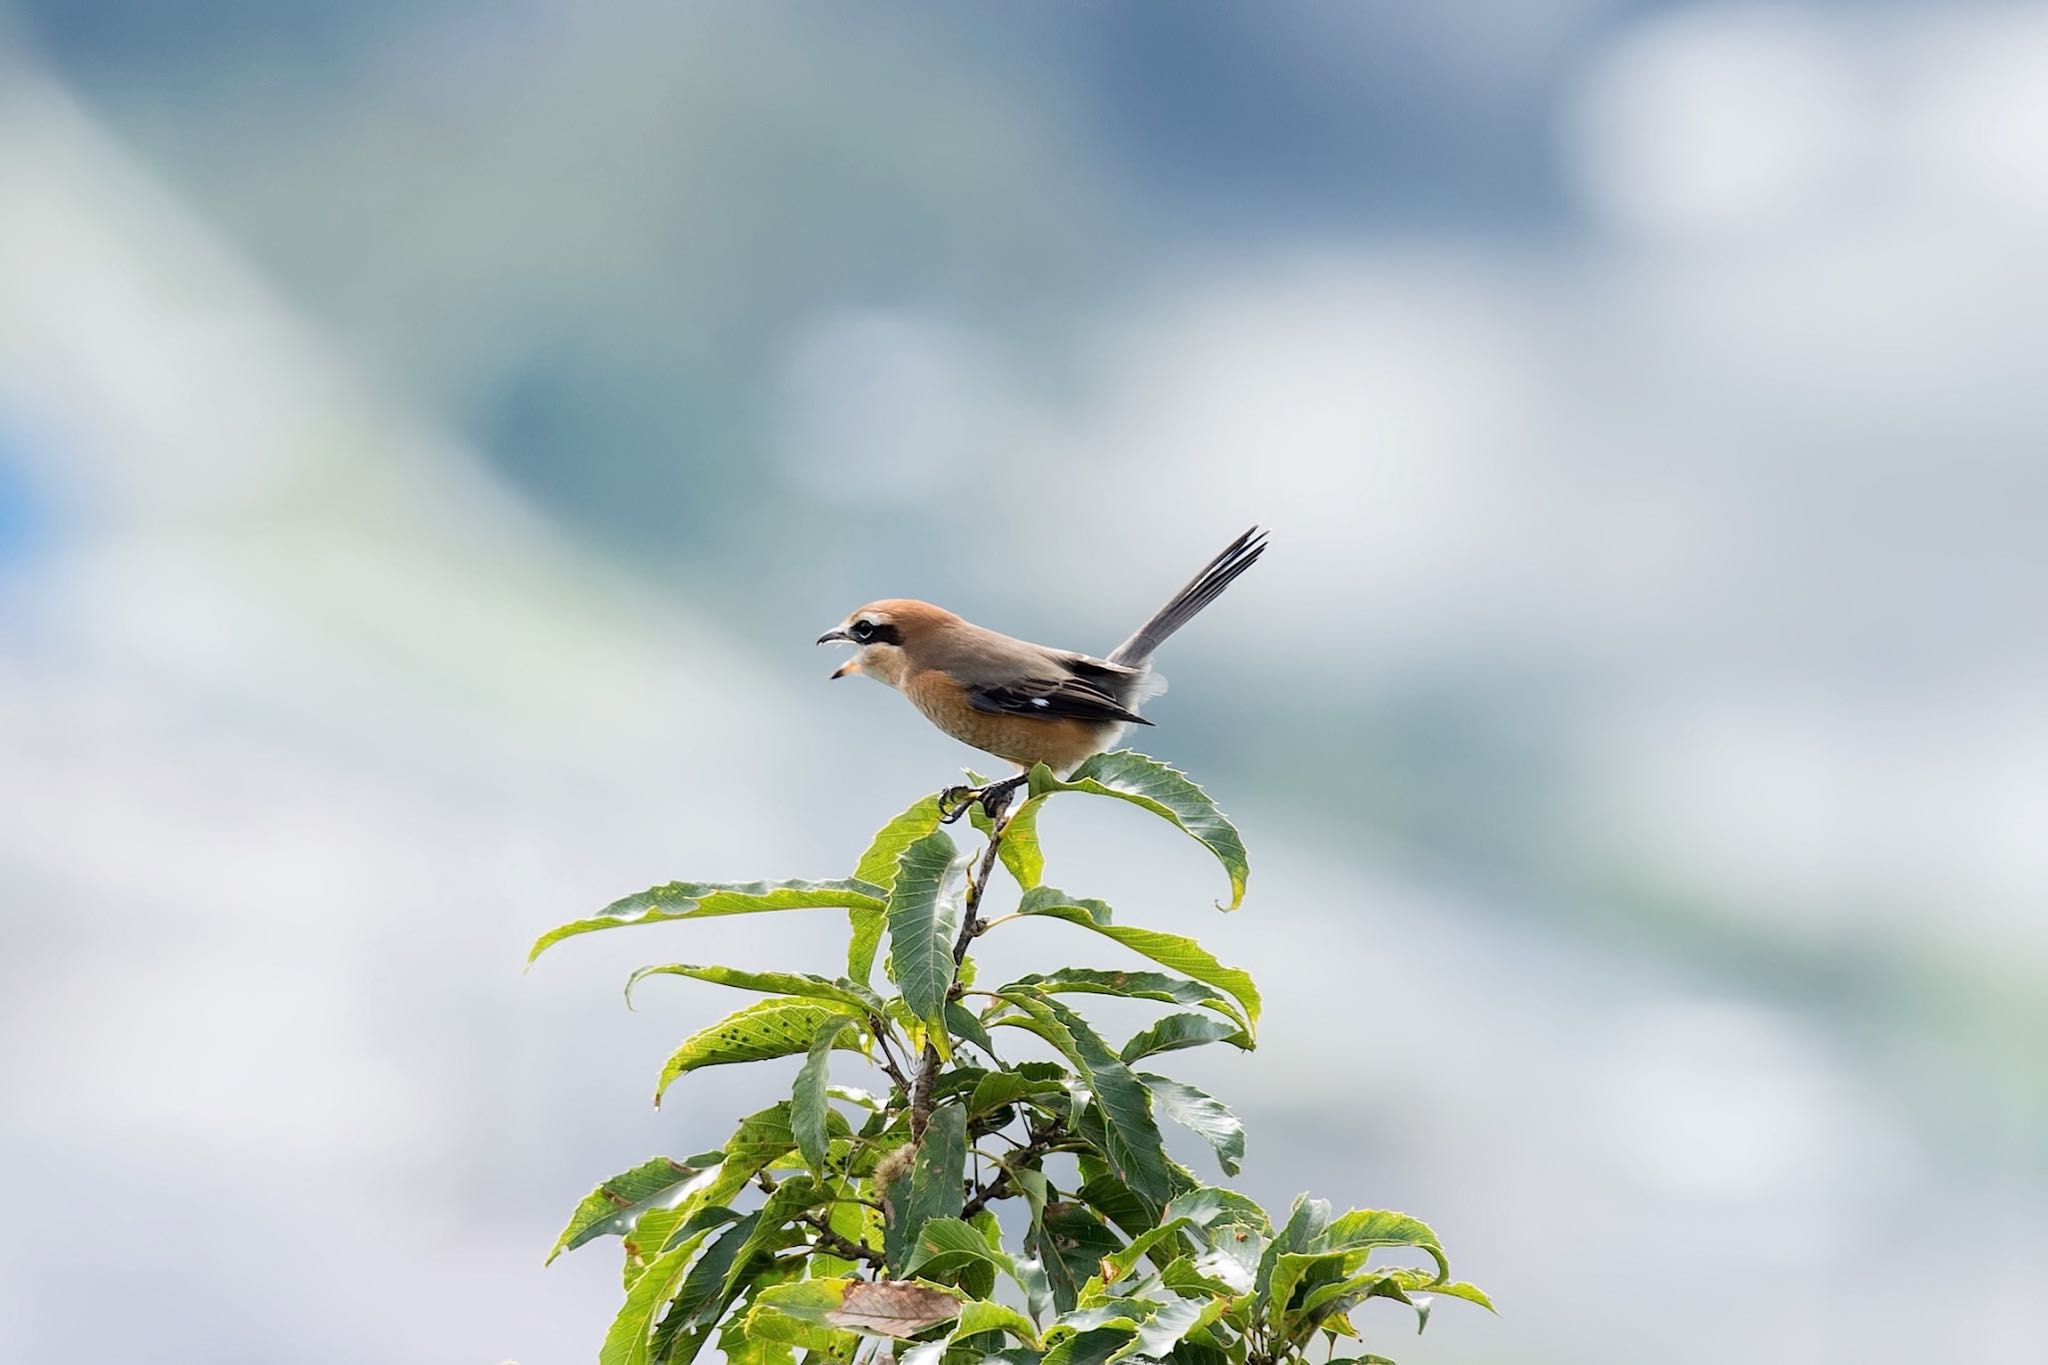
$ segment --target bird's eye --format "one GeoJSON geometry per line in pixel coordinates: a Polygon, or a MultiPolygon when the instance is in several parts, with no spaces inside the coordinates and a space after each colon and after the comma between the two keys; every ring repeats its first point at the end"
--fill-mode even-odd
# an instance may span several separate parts
{"type": "Polygon", "coordinates": [[[872,639],[876,632],[876,626],[870,621],[863,619],[855,622],[852,626],[850,632],[855,640],[864,643],[872,639]]]}

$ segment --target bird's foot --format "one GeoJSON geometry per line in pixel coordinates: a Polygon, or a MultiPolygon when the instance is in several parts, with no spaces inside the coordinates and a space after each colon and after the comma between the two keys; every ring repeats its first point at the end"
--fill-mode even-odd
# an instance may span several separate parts
{"type": "Polygon", "coordinates": [[[999,823],[1019,787],[1027,781],[1028,773],[979,787],[955,786],[942,790],[937,799],[941,824],[952,824],[978,803],[990,823],[999,823]]]}
{"type": "Polygon", "coordinates": [[[944,789],[937,795],[937,803],[940,814],[939,820],[941,824],[949,825],[956,822],[982,795],[984,790],[963,785],[954,785],[944,789]]]}

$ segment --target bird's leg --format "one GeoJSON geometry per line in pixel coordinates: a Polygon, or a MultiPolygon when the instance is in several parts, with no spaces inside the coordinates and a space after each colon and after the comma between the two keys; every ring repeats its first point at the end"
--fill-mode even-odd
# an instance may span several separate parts
{"type": "Polygon", "coordinates": [[[991,823],[999,821],[1017,789],[1027,781],[1028,773],[979,787],[953,786],[943,789],[937,796],[941,824],[953,824],[978,802],[991,823]]]}
{"type": "Polygon", "coordinates": [[[1001,781],[989,784],[980,791],[979,798],[982,808],[992,824],[999,824],[1016,790],[1028,781],[1028,772],[1001,781]]]}

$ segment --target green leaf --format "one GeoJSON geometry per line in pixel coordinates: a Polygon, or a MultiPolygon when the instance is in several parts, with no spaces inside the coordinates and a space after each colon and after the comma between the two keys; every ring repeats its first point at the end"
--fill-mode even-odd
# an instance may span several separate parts
{"type": "Polygon", "coordinates": [[[1056,1079],[1035,1077],[1011,1071],[989,1073],[979,1080],[968,1102],[969,1118],[980,1118],[1019,1100],[1033,1096],[1060,1093],[1065,1087],[1056,1079]]]}
{"type": "Polygon", "coordinates": [[[1105,1158],[1128,1187],[1157,1210],[1172,1196],[1159,1132],[1151,1114],[1150,1095],[1135,1075],[1080,1016],[1060,1002],[1027,989],[1007,989],[997,994],[1021,1008],[1040,1027],[1036,1030],[1074,1063],[1086,1080],[1106,1121],[1105,1158]]]}
{"type": "Polygon", "coordinates": [[[1185,1049],[1220,1041],[1248,1050],[1251,1046],[1249,1036],[1234,1022],[1208,1015],[1177,1013],[1164,1017],[1131,1038],[1120,1051],[1120,1057],[1129,1064],[1152,1055],[1185,1049]]]}
{"type": "Polygon", "coordinates": [[[972,1043],[993,1059],[995,1054],[993,1042],[979,1018],[956,1001],[948,1000],[944,1010],[945,1027],[956,1037],[972,1043]]]}
{"type": "MultiPolygon", "coordinates": [[[[1080,1159],[1083,1182],[1075,1192],[1077,1197],[1130,1237],[1140,1236],[1158,1224],[1160,1216],[1156,1206],[1149,1206],[1101,1162],[1093,1162],[1084,1154],[1080,1159]]],[[[1102,1129],[1099,1123],[1091,1125],[1091,1135],[1099,1152],[1102,1129]]],[[[1090,1114],[1099,1112],[1091,1105],[1090,1114]]]]}
{"type": "Polygon", "coordinates": [[[1331,1221],[1316,1243],[1318,1249],[1351,1250],[1406,1246],[1424,1250],[1436,1262],[1440,1278],[1449,1279],[1448,1260],[1435,1233],[1424,1223],[1404,1213],[1378,1210],[1352,1210],[1331,1221]]]}
{"type": "Polygon", "coordinates": [[[699,1247],[711,1231],[705,1228],[690,1239],[658,1256],[629,1288],[626,1299],[607,1332],[600,1350],[600,1365],[646,1365],[650,1359],[654,1317],[677,1292],[699,1247]]]}
{"type": "Polygon", "coordinates": [[[580,1202],[546,1259],[551,1263],[562,1251],[573,1250],[601,1236],[626,1234],[650,1210],[676,1208],[711,1182],[723,1153],[708,1153],[685,1164],[658,1157],[602,1183],[580,1202]]]}
{"type": "Polygon", "coordinates": [[[1231,1286],[1218,1279],[1207,1276],[1195,1269],[1193,1258],[1183,1256],[1175,1259],[1161,1270],[1161,1282],[1164,1287],[1178,1294],[1196,1298],[1229,1298],[1233,1293],[1231,1286]]]}
{"type": "Polygon", "coordinates": [[[1330,1223],[1330,1207],[1327,1201],[1311,1199],[1304,1195],[1297,1197],[1290,1210],[1289,1219],[1274,1236],[1259,1264],[1256,1285],[1259,1294],[1268,1295],[1278,1258],[1285,1254],[1328,1249],[1317,1240],[1330,1223]]]}
{"type": "Polygon", "coordinates": [[[1044,1357],[1041,1365],[1106,1365],[1136,1341],[1136,1324],[1090,1329],[1065,1338],[1054,1344],[1044,1357]]]}
{"type": "Polygon", "coordinates": [[[1136,1339],[1119,1357],[1133,1356],[1148,1360],[1166,1360],[1173,1349],[1188,1335],[1213,1323],[1229,1306],[1227,1300],[1214,1300],[1204,1303],[1186,1299],[1161,1304],[1140,1328],[1136,1339]]]}
{"type": "Polygon", "coordinates": [[[1231,1110],[1197,1087],[1148,1073],[1141,1073],[1138,1078],[1150,1088],[1159,1107],[1170,1117],[1203,1138],[1212,1148],[1225,1174],[1236,1175],[1245,1149],[1245,1132],[1243,1124],[1231,1110]]]}
{"type": "MultiPolygon", "coordinates": [[[[752,1258],[764,1251],[774,1250],[803,1236],[790,1236],[790,1225],[799,1215],[828,1202],[834,1196],[831,1187],[810,1177],[794,1177],[783,1181],[770,1192],[760,1209],[749,1217],[753,1222],[722,1280],[721,1293],[729,1295],[738,1289],[752,1258]]],[[[749,1220],[742,1220],[727,1237],[733,1240],[749,1220]]]]}
{"type": "Polygon", "coordinates": [[[797,1074],[791,1100],[791,1128],[798,1149],[813,1172],[824,1173],[827,1156],[828,1073],[830,1052],[838,1043],[840,1036],[856,1022],[846,1016],[832,1016],[820,1022],[810,1041],[806,1061],[797,1074]]]}
{"type": "Polygon", "coordinates": [[[885,890],[866,882],[851,880],[809,881],[796,880],[779,882],[716,883],[672,882],[617,900],[592,917],[566,923],[540,936],[529,953],[529,964],[554,943],[580,934],[629,925],[805,908],[835,907],[879,912],[884,906],[885,890]]]}
{"type": "Polygon", "coordinates": [[[1071,967],[1048,974],[1031,973],[1010,984],[1032,987],[1045,994],[1071,993],[1096,994],[1200,1006],[1220,1013],[1241,1026],[1243,1021],[1238,1004],[1209,984],[1158,972],[1142,971],[1119,971],[1071,967]]]}
{"type": "Polygon", "coordinates": [[[668,1087],[684,1074],[704,1067],[762,1060],[806,1051],[819,1026],[828,1019],[847,1016],[848,1007],[833,1003],[775,996],[746,1007],[690,1037],[670,1056],[660,1075],[655,1096],[657,1107],[668,1087]]]}
{"type": "Polygon", "coordinates": [[[1238,1225],[1252,1228],[1264,1238],[1271,1235],[1270,1220],[1262,1207],[1250,1198],[1235,1191],[1218,1187],[1202,1186],[1176,1197],[1169,1204],[1163,1214],[1165,1218],[1185,1218],[1193,1225],[1205,1228],[1238,1225]]]}
{"type": "Polygon", "coordinates": [[[1255,1037],[1262,998],[1248,972],[1223,965],[1191,939],[1160,931],[1112,924],[1109,908],[1100,901],[1075,899],[1056,889],[1042,886],[1024,894],[1019,905],[1019,914],[1065,920],[1107,937],[1169,969],[1214,986],[1229,994],[1243,1006],[1248,1032],[1255,1037]]]}
{"type": "Polygon", "coordinates": [[[886,1212],[884,1252],[891,1273],[899,1273],[914,1252],[922,1227],[933,1218],[958,1218],[963,1211],[966,1140],[964,1106],[950,1103],[933,1111],[909,1169],[882,1193],[886,1212]]]}
{"type": "Polygon", "coordinates": [[[1409,1273],[1396,1268],[1393,1273],[1396,1279],[1411,1292],[1452,1297],[1476,1304],[1492,1312],[1497,1312],[1488,1295],[1472,1283],[1433,1280],[1424,1272],[1414,1275],[1415,1282],[1410,1282],[1409,1273]]]}
{"type": "Polygon", "coordinates": [[[1369,1271],[1347,1279],[1327,1280],[1311,1289],[1292,1311],[1299,1324],[1313,1329],[1326,1323],[1332,1318],[1346,1314],[1371,1297],[1388,1297],[1412,1305],[1397,1271],[1369,1271]]]}
{"type": "Polygon", "coordinates": [[[962,1305],[956,1325],[947,1338],[947,1345],[955,1344],[971,1336],[997,1331],[1009,1333],[1036,1350],[1039,1343],[1038,1331],[1031,1320],[1008,1305],[988,1300],[973,1300],[962,1305]]]}
{"type": "Polygon", "coordinates": [[[881,1002],[872,992],[857,988],[850,982],[835,982],[813,974],[780,972],[758,972],[719,966],[678,963],[646,966],[632,973],[626,987],[629,1001],[634,987],[647,976],[672,975],[702,980],[735,988],[785,996],[834,1001],[859,1011],[879,1011],[881,1002]]]}
{"type": "Polygon", "coordinates": [[[943,1009],[955,973],[954,944],[961,905],[948,888],[959,861],[956,846],[944,832],[931,833],[908,846],[901,855],[899,874],[887,900],[891,961],[907,1009],[939,1033],[943,1031],[943,1009]]]}
{"type": "Polygon", "coordinates": [[[1055,1201],[1045,1203],[1041,1217],[1034,1221],[1026,1243],[1033,1256],[1042,1264],[1055,1307],[1063,1313],[1075,1310],[1080,1286],[1096,1274],[1101,1258],[1117,1251],[1122,1244],[1116,1234],[1089,1209],[1078,1203],[1055,1201]]]}
{"type": "Polygon", "coordinates": [[[1293,1302],[1295,1295],[1305,1284],[1311,1287],[1341,1280],[1344,1275],[1348,1252],[1281,1252],[1274,1256],[1269,1286],[1266,1292],[1268,1321],[1278,1324],[1284,1322],[1296,1306],[1293,1302]]]}
{"type": "Polygon", "coordinates": [[[1177,1245],[1183,1229],[1189,1226],[1186,1219],[1177,1218],[1165,1222],[1139,1235],[1118,1251],[1103,1258],[1100,1263],[1102,1276],[1106,1284],[1113,1286],[1131,1273],[1138,1264],[1160,1244],[1177,1245]]]}
{"type": "Polygon", "coordinates": [[[1121,799],[1159,815],[1204,845],[1222,864],[1231,882],[1231,903],[1218,909],[1234,910],[1241,904],[1248,875],[1248,861],[1241,837],[1210,797],[1184,774],[1159,761],[1131,750],[1118,750],[1096,755],[1085,762],[1063,783],[1041,764],[1030,771],[1028,786],[1033,800],[1055,792],[1075,791],[1121,799]]]}
{"type": "Polygon", "coordinates": [[[886,914],[882,912],[855,909],[848,912],[850,930],[847,977],[865,987],[871,981],[874,963],[886,926],[886,914]]]}
{"type": "MultiPolygon", "coordinates": [[[[760,1171],[792,1150],[795,1144],[791,1118],[791,1101],[785,1100],[743,1119],[724,1146],[725,1162],[720,1172],[720,1185],[730,1183],[734,1193],[760,1171]]],[[[834,1113],[841,1131],[845,1131],[844,1120],[834,1113]]]]}
{"type": "Polygon", "coordinates": [[[917,1235],[913,1249],[901,1273],[907,1275],[939,1276],[973,1264],[984,1265],[1015,1279],[1017,1272],[1012,1258],[989,1243],[980,1230],[956,1218],[935,1218],[927,1220],[917,1235]]]}
{"type": "Polygon", "coordinates": [[[1013,810],[1003,827],[1001,841],[998,846],[998,857],[1023,890],[1029,890],[1039,885],[1042,880],[1045,862],[1037,831],[1038,815],[1048,797],[1041,796],[1025,800],[1013,810]]]}
{"type": "Polygon", "coordinates": [[[885,897],[897,879],[900,857],[911,845],[940,828],[940,811],[935,794],[922,798],[886,824],[875,836],[861,857],[853,874],[854,880],[876,886],[885,897]]]}

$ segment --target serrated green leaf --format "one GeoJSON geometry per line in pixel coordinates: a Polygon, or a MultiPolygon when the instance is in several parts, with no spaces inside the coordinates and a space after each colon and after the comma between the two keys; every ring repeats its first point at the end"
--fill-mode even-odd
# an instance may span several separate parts
{"type": "Polygon", "coordinates": [[[911,845],[940,828],[940,811],[935,793],[922,798],[881,827],[861,857],[853,873],[854,880],[874,885],[885,896],[895,882],[901,856],[911,845]]]}
{"type": "Polygon", "coordinates": [[[1315,1242],[1318,1249],[1349,1250],[1407,1246],[1423,1250],[1437,1263],[1440,1278],[1449,1279],[1448,1260],[1435,1233],[1424,1223],[1408,1214],[1381,1210],[1352,1210],[1331,1221],[1315,1242]]]}
{"type": "Polygon", "coordinates": [[[1090,1329],[1062,1339],[1052,1345],[1043,1358],[1042,1365],[1107,1365],[1137,1339],[1136,1324],[1090,1329]]]}
{"type": "Polygon", "coordinates": [[[683,1164],[667,1158],[656,1158],[602,1183],[580,1202],[548,1255],[548,1263],[564,1251],[575,1249],[603,1235],[623,1235],[632,1229],[644,1214],[652,1210],[676,1208],[710,1183],[724,1154],[711,1153],[683,1164]]]}
{"type": "Polygon", "coordinates": [[[784,996],[834,1001],[858,1011],[879,1011],[882,1002],[872,992],[855,986],[851,981],[837,982],[813,974],[781,972],[758,972],[713,965],[674,963],[640,967],[630,975],[626,988],[629,1000],[635,985],[651,975],[671,975],[701,980],[734,988],[784,996]]]}
{"type": "Polygon", "coordinates": [[[1038,836],[1038,815],[1048,797],[1040,796],[1022,801],[1010,814],[1003,828],[998,850],[998,858],[1023,890],[1030,890],[1042,882],[1045,860],[1038,836]]]}
{"type": "Polygon", "coordinates": [[[1330,1207],[1327,1201],[1310,1199],[1304,1194],[1294,1200],[1288,1220],[1274,1235],[1259,1264],[1256,1283],[1257,1292],[1268,1297],[1275,1268],[1279,1256],[1313,1250],[1333,1249],[1318,1241],[1330,1222],[1330,1207]]]}
{"type": "Polygon", "coordinates": [[[729,1267],[720,1284],[720,1294],[729,1295],[738,1289],[752,1257],[802,1239],[806,1234],[790,1235],[790,1223],[800,1215],[829,1202],[833,1195],[831,1186],[810,1177],[800,1176],[784,1180],[769,1193],[761,1208],[727,1234],[727,1240],[733,1240],[747,1221],[753,1224],[728,1263],[729,1267]]]}
{"type": "Polygon", "coordinates": [[[1119,1055],[1126,1063],[1134,1063],[1148,1056],[1200,1046],[1215,1042],[1226,1042],[1243,1050],[1252,1048],[1249,1037],[1236,1022],[1210,1015],[1177,1013],[1164,1017],[1132,1037],[1120,1050],[1119,1055]]]}
{"type": "Polygon", "coordinates": [[[1138,1078],[1151,1090],[1159,1108],[1169,1116],[1201,1137],[1211,1146],[1225,1174],[1236,1175],[1245,1150],[1245,1131],[1242,1122],[1231,1110],[1197,1087],[1148,1073],[1141,1073],[1138,1078]]]}
{"type": "Polygon", "coordinates": [[[1195,1268],[1194,1258],[1185,1256],[1173,1259],[1160,1272],[1162,1285],[1172,1292],[1195,1298],[1229,1298],[1233,1292],[1231,1286],[1222,1281],[1203,1274],[1195,1268]]]}
{"type": "Polygon", "coordinates": [[[884,908],[884,889],[856,880],[793,881],[720,883],[708,882],[671,882],[615,901],[595,915],[561,925],[541,936],[530,951],[529,964],[554,943],[581,934],[631,925],[806,908],[841,908],[879,912],[884,908]]]}
{"type": "Polygon", "coordinates": [[[1343,1280],[1349,1252],[1279,1252],[1274,1255],[1269,1284],[1265,1291],[1268,1321],[1285,1325],[1294,1307],[1294,1296],[1305,1286],[1312,1288],[1343,1280]]]}
{"type": "Polygon", "coordinates": [[[1400,1274],[1392,1270],[1376,1270],[1318,1284],[1311,1289],[1293,1311],[1301,1323],[1314,1327],[1337,1315],[1347,1313],[1370,1297],[1389,1297],[1410,1303],[1400,1274]]]}
{"type": "Polygon", "coordinates": [[[969,1118],[978,1118],[1019,1100],[1033,1096],[1059,1093],[1064,1089],[1063,1082],[1054,1079],[1034,1077],[1013,1071],[991,1072],[978,1081],[968,1102],[969,1118]]]}
{"type": "Polygon", "coordinates": [[[855,1026],[854,1019],[843,1016],[827,1017],[818,1024],[809,1044],[806,1060],[795,1078],[791,1101],[791,1126],[798,1150],[815,1173],[823,1174],[827,1157],[828,1074],[830,1053],[846,1030],[855,1026]]]}
{"type": "Polygon", "coordinates": [[[943,1008],[955,974],[954,942],[959,926],[960,904],[950,887],[959,864],[957,847],[944,832],[934,832],[913,842],[902,852],[897,879],[888,898],[888,925],[891,959],[904,1003],[911,1013],[942,1033],[943,1008]]]}
{"type": "Polygon", "coordinates": [[[945,1025],[955,1037],[972,1043],[990,1058],[995,1056],[993,1041],[979,1018],[956,1001],[948,1000],[944,1010],[945,1025]]]}
{"type": "Polygon", "coordinates": [[[1244,1021],[1237,1003],[1210,984],[1159,972],[1125,971],[1070,967],[1046,974],[1032,973],[1018,979],[1011,985],[1028,986],[1047,994],[1073,993],[1096,994],[1208,1008],[1242,1027],[1244,1021]]]}
{"type": "MultiPolygon", "coordinates": [[[[1164,1244],[1171,1250],[1179,1241],[1183,1229],[1189,1226],[1185,1219],[1175,1218],[1140,1234],[1124,1247],[1102,1259],[1100,1263],[1102,1277],[1106,1285],[1113,1286],[1130,1274],[1135,1267],[1158,1247],[1164,1244]]],[[[1169,1265],[1175,1258],[1165,1257],[1169,1265]]]]}
{"type": "Polygon", "coordinates": [[[980,1230],[956,1218],[934,1218],[926,1221],[916,1237],[912,1251],[902,1271],[906,1275],[941,1276],[971,1264],[985,1265],[1014,1279],[1017,1272],[1012,1258],[990,1243],[980,1230]]]}
{"type": "Polygon", "coordinates": [[[1007,989],[997,993],[1024,1011],[1039,1027],[1038,1031],[1080,1069],[1106,1121],[1105,1157],[1122,1181],[1156,1210],[1172,1196],[1158,1129],[1152,1116],[1149,1093],[1135,1075],[1080,1016],[1059,1001],[1028,989],[1007,989]]]}
{"type": "Polygon", "coordinates": [[[831,1017],[848,1017],[850,1007],[837,1003],[776,996],[744,1008],[691,1036],[667,1059],[658,1081],[655,1099],[657,1107],[669,1086],[684,1074],[706,1067],[762,1060],[805,1052],[820,1025],[831,1017]]]}
{"type": "Polygon", "coordinates": [[[1089,1209],[1079,1203],[1053,1201],[1045,1203],[1041,1216],[1033,1223],[1026,1246],[1042,1265],[1055,1308],[1064,1313],[1075,1310],[1081,1285],[1096,1273],[1101,1258],[1115,1252],[1121,1245],[1120,1238],[1089,1209]]]}
{"type": "Polygon", "coordinates": [[[1077,768],[1065,782],[1058,779],[1042,764],[1032,769],[1027,782],[1032,800],[1057,792],[1082,792],[1121,799],[1161,816],[1208,848],[1223,866],[1231,882],[1231,903],[1218,909],[1235,910],[1243,900],[1249,866],[1241,836],[1208,795],[1186,775],[1159,761],[1131,750],[1118,750],[1095,755],[1077,768]]]}
{"type": "Polygon", "coordinates": [[[1018,907],[1021,915],[1060,919],[1087,928],[1183,975],[1219,988],[1242,1004],[1248,1032],[1255,1038],[1261,1007],[1260,994],[1250,975],[1242,970],[1223,965],[1192,939],[1160,931],[1113,924],[1108,907],[1099,901],[1076,899],[1057,889],[1042,886],[1024,894],[1018,907]]]}
{"type": "Polygon", "coordinates": [[[1271,1223],[1265,1211],[1256,1201],[1235,1191],[1218,1187],[1202,1186],[1178,1196],[1169,1203],[1163,1214],[1165,1218],[1185,1218],[1193,1225],[1205,1228],[1217,1228],[1238,1225],[1254,1228],[1263,1238],[1271,1236],[1271,1223]]]}
{"type": "Polygon", "coordinates": [[[1492,1312],[1498,1312],[1486,1293],[1471,1283],[1436,1280],[1430,1277],[1427,1272],[1416,1272],[1412,1281],[1407,1274],[1398,1269],[1394,1272],[1396,1280],[1412,1293],[1448,1296],[1476,1304],[1492,1312]]]}
{"type": "Polygon", "coordinates": [[[1135,1340],[1116,1355],[1113,1360],[1135,1357],[1147,1360],[1166,1360],[1169,1354],[1184,1338],[1216,1321],[1228,1306],[1227,1301],[1215,1300],[1205,1302],[1183,1299],[1161,1304],[1140,1327],[1135,1340]]]}
{"type": "Polygon", "coordinates": [[[655,1315],[676,1294],[698,1250],[711,1230],[706,1229],[654,1259],[628,1289],[625,1301],[607,1331],[600,1350],[600,1365],[649,1365],[655,1315]]]}
{"type": "Polygon", "coordinates": [[[871,981],[875,959],[886,928],[886,912],[855,909],[849,911],[848,978],[864,986],[871,981]]]}
{"type": "Polygon", "coordinates": [[[882,1194],[886,1212],[884,1253],[891,1272],[899,1274],[915,1250],[917,1238],[925,1224],[933,1218],[958,1218],[963,1210],[966,1140],[964,1106],[949,1103],[933,1111],[908,1170],[882,1194]]]}
{"type": "MultiPolygon", "coordinates": [[[[1075,1192],[1077,1197],[1130,1237],[1141,1236],[1159,1222],[1160,1216],[1156,1208],[1149,1206],[1100,1161],[1093,1162],[1085,1152],[1079,1159],[1084,1180],[1075,1192]]],[[[1090,1128],[1096,1150],[1100,1150],[1102,1129],[1098,1123],[1090,1128]]],[[[1088,1113],[1097,1112],[1092,1105],[1088,1113]]]]}
{"type": "Polygon", "coordinates": [[[1003,1332],[1013,1336],[1036,1350],[1039,1342],[1038,1332],[1031,1320],[1008,1305],[984,1299],[970,1301],[962,1305],[956,1325],[946,1339],[946,1345],[956,1344],[968,1337],[989,1332],[1003,1332]]]}

